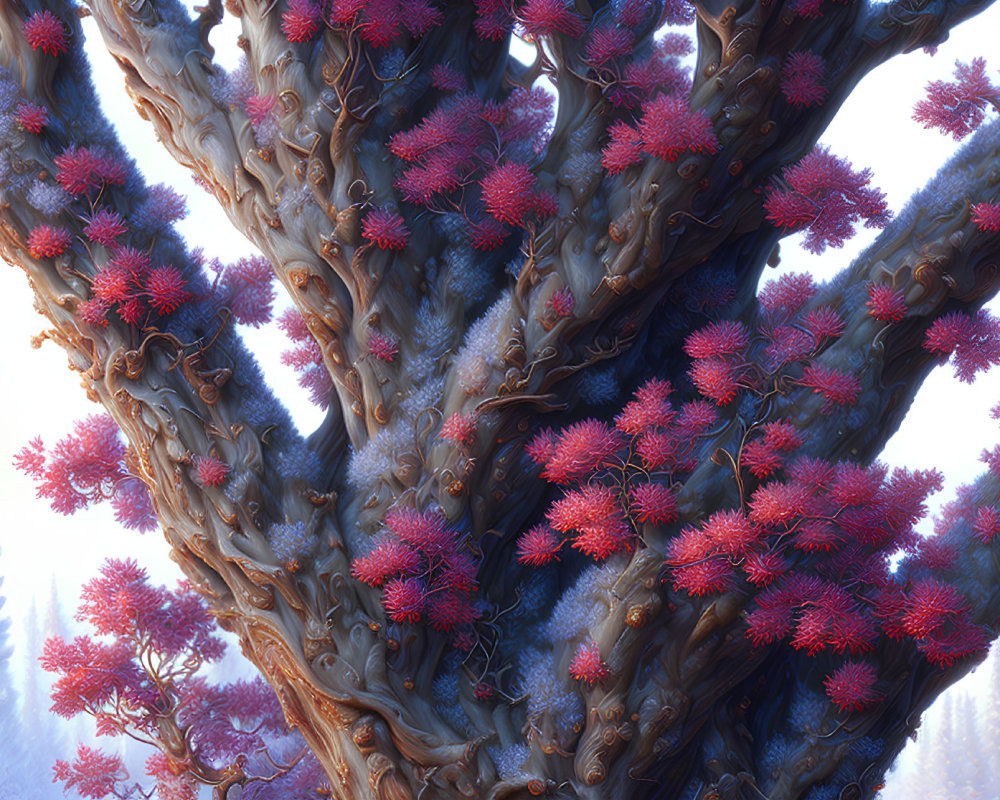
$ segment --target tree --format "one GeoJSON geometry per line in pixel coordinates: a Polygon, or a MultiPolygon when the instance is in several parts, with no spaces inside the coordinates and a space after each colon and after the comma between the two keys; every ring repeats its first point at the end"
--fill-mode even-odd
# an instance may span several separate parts
{"type": "MultiPolygon", "coordinates": [[[[50,331],[110,418],[91,417],[52,450],[33,443],[19,459],[59,512],[109,499],[125,524],[147,527],[153,508],[179,564],[264,675],[342,797],[797,797],[869,796],[931,699],[973,665],[997,626],[998,477],[989,472],[957,500],[927,543],[912,533],[939,475],[873,464],[927,372],[949,354],[964,377],[998,360],[996,320],[978,309],[997,290],[996,124],[980,131],[853,265],[828,286],[790,277],[756,294],[760,273],[786,232],[803,229],[813,250],[841,244],[856,223],[887,225],[887,208],[869,175],[813,144],[858,79],[894,54],[938,42],[986,2],[696,4],[698,48],[692,77],[681,66],[684,37],[653,38],[661,23],[688,20],[691,10],[672,2],[435,4],[424,0],[228,2],[242,23],[245,66],[230,75],[213,63],[207,35],[225,11],[212,0],[192,19],[174,2],[89,5],[138,107],[176,160],[189,167],[265,257],[300,312],[282,319],[305,383],[328,412],[318,431],[301,439],[236,336],[233,323],[261,324],[271,297],[262,260],[204,269],[169,229],[180,205],[166,189],[145,186],[97,113],[73,9],[55,0],[0,6],[6,120],[2,253],[28,272],[50,331]],[[510,58],[512,28],[538,47],[532,66],[510,58]],[[560,102],[552,122],[536,77],[553,78],[560,102]],[[910,557],[893,573],[887,559],[902,548],[910,557]]],[[[973,124],[996,95],[975,66],[959,72],[960,119],[937,119],[952,134],[973,124]]]]}
{"type": "Polygon", "coordinates": [[[209,680],[203,667],[222,658],[225,645],[213,632],[213,623],[200,599],[183,583],[174,591],[150,585],[146,573],[133,561],[108,560],[99,574],[84,587],[77,616],[97,634],[77,636],[71,642],[58,635],[47,639],[41,665],[59,676],[52,689],[53,711],[66,719],[85,714],[95,719],[98,735],[125,736],[159,750],[146,759],[145,770],[155,783],[148,791],[131,778],[120,756],[79,744],[73,761],[58,759],[54,765],[55,779],[89,799],[149,797],[195,800],[199,784],[212,787],[217,797],[224,798],[230,786],[248,787],[248,797],[314,798],[330,794],[323,787],[318,764],[299,737],[288,732],[277,700],[262,679],[218,685],[209,680]]]}

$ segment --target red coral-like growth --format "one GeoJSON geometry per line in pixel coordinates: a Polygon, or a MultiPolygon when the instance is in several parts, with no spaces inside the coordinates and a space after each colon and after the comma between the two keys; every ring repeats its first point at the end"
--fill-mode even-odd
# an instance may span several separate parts
{"type": "Polygon", "coordinates": [[[198,482],[205,486],[217,487],[223,483],[230,469],[228,464],[214,456],[203,457],[198,455],[195,459],[196,468],[195,472],[198,482]]]}
{"type": "Polygon", "coordinates": [[[985,112],[989,104],[1000,101],[1000,90],[986,77],[986,63],[984,58],[977,58],[968,64],[956,61],[955,82],[933,81],[926,86],[927,97],[914,107],[913,119],[923,124],[925,128],[936,128],[952,136],[957,142],[976,129],[985,118],[985,112]]]}
{"type": "Polygon", "coordinates": [[[68,231],[62,228],[56,228],[46,225],[41,225],[31,230],[27,242],[29,254],[35,259],[55,257],[63,253],[70,243],[70,235],[68,231]]]}
{"type": "Polygon", "coordinates": [[[28,102],[22,102],[17,106],[16,117],[17,121],[27,130],[32,133],[39,134],[48,121],[48,110],[43,106],[28,102]]]}
{"type": "Polygon", "coordinates": [[[577,680],[592,686],[602,682],[610,676],[610,671],[601,659],[599,646],[592,640],[580,644],[568,668],[569,675],[577,680]]]}
{"type": "Polygon", "coordinates": [[[22,26],[22,31],[30,46],[34,49],[40,49],[48,55],[57,55],[68,50],[68,43],[66,30],[61,20],[49,11],[45,10],[36,12],[26,19],[22,26]]]}
{"type": "Polygon", "coordinates": [[[856,223],[863,220],[866,227],[884,227],[890,217],[883,192],[868,186],[872,176],[870,170],[853,171],[849,162],[831,154],[828,148],[817,147],[796,165],[785,169],[782,176],[787,188],[772,187],[767,190],[764,205],[768,220],[779,226],[806,231],[804,246],[812,252],[819,254],[828,246],[841,247],[847,239],[854,235],[856,223]]]}
{"type": "Polygon", "coordinates": [[[362,222],[362,234],[365,238],[375,242],[379,248],[389,250],[403,249],[407,244],[409,232],[402,217],[396,212],[387,208],[376,208],[369,212],[362,222]]]}
{"type": "Polygon", "coordinates": [[[310,40],[319,28],[321,17],[321,8],[310,0],[289,0],[288,8],[282,15],[281,30],[290,42],[304,42],[310,40]]]}
{"type": "Polygon", "coordinates": [[[988,203],[980,203],[971,206],[972,218],[972,222],[977,225],[980,231],[996,232],[1000,230],[1000,204],[988,203]]]}
{"type": "Polygon", "coordinates": [[[870,315],[881,321],[896,322],[904,318],[907,312],[907,307],[902,293],[887,284],[871,284],[869,288],[869,298],[867,305],[870,315]]]}
{"type": "Polygon", "coordinates": [[[369,353],[376,358],[390,363],[398,353],[398,341],[394,336],[372,328],[368,330],[367,344],[369,353]]]}
{"type": "Polygon", "coordinates": [[[823,58],[809,51],[793,51],[788,54],[782,73],[780,88],[787,101],[794,105],[808,106],[820,104],[828,92],[822,85],[825,69],[823,58]]]}
{"type": "Polygon", "coordinates": [[[851,710],[859,711],[878,700],[880,696],[876,689],[876,673],[873,666],[865,662],[848,661],[824,681],[827,695],[842,711],[851,710]]]}
{"type": "Polygon", "coordinates": [[[531,528],[518,539],[517,546],[517,557],[519,562],[531,566],[541,566],[558,559],[558,552],[564,542],[549,526],[542,524],[531,528]]]}
{"type": "Polygon", "coordinates": [[[186,288],[186,283],[179,269],[170,265],[152,269],[146,278],[145,285],[146,292],[150,298],[150,305],[162,315],[172,312],[191,297],[186,288]]]}

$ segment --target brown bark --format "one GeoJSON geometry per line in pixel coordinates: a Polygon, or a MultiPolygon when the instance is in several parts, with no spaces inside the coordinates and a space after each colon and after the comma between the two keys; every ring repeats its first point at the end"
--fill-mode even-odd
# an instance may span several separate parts
{"type": "MultiPolygon", "coordinates": [[[[583,189],[562,178],[569,154],[597,151],[604,135],[600,94],[572,69],[579,45],[560,39],[551,49],[562,104],[539,181],[559,194],[562,213],[532,234],[526,264],[500,315],[499,349],[473,392],[443,363],[441,395],[427,413],[409,417],[400,400],[414,390],[405,341],[398,366],[365,357],[365,335],[372,318],[393,331],[413,330],[417,299],[430,299],[451,326],[451,348],[459,351],[467,331],[459,297],[446,285],[427,286],[421,264],[445,245],[434,230],[397,256],[360,245],[359,216],[366,203],[392,200],[393,163],[383,145],[391,134],[413,123],[396,115],[422,100],[425,64],[383,84],[358,41],[326,32],[317,44],[289,45],[273,3],[236,2],[257,87],[280,97],[280,134],[272,150],[258,148],[245,113],[213,101],[208,79],[215,73],[203,35],[221,9],[212,1],[199,22],[178,33],[168,4],[95,2],[90,7],[136,103],[174,157],[210,183],[233,222],[266,254],[320,343],[339,398],[310,445],[327,478],[321,486],[280,467],[297,444],[287,418],[272,426],[249,422],[248,406],[264,397],[241,346],[226,322],[211,347],[152,330],[139,336],[121,324],[94,329],[75,316],[100,256],[77,246],[53,261],[30,258],[25,237],[42,220],[15,186],[6,193],[0,247],[6,259],[26,269],[53,339],[66,349],[87,390],[121,425],[152,494],[174,556],[268,680],[332,779],[335,796],[357,798],[695,797],[799,798],[850,762],[851,745],[864,736],[885,740],[843,794],[868,797],[927,702],[968,666],[939,672],[923,663],[911,646],[884,642],[879,673],[888,688],[884,702],[847,720],[830,705],[809,728],[795,728],[786,711],[797,700],[821,693],[821,670],[783,647],[751,649],[742,616],[752,598],[734,592],[704,600],[668,592],[659,583],[665,542],[678,528],[645,531],[646,547],[607,568],[599,620],[587,630],[615,674],[611,682],[582,692],[583,722],[573,731],[552,713],[526,721],[522,703],[478,704],[465,677],[459,695],[473,732],[456,730],[431,698],[445,645],[435,634],[387,622],[376,592],[350,578],[349,559],[393,503],[439,504],[489,556],[480,576],[493,615],[516,598],[510,543],[537,508],[543,487],[519,454],[531,421],[567,414],[569,377],[628,349],[670,288],[688,272],[740,258],[743,305],[733,312],[753,316],[752,289],[777,236],[764,222],[758,188],[805,153],[862,74],[897,52],[932,43],[983,4],[935,2],[922,7],[830,5],[821,21],[801,20],[780,2],[699,9],[699,56],[692,106],[711,116],[723,149],[672,163],[651,159],[615,180],[602,181],[599,166],[583,189]],[[775,102],[782,58],[791,49],[811,49],[833,65],[828,99],[817,111],[794,111],[775,102]],[[358,450],[385,429],[409,433],[375,492],[354,490],[342,477],[347,442],[358,450]],[[280,521],[304,523],[315,538],[314,560],[294,568],[273,556],[266,531],[280,521]],[[443,444],[417,423],[472,409],[491,412],[469,448],[443,444]],[[234,466],[230,491],[203,487],[191,478],[190,458],[212,451],[234,466]],[[517,776],[501,781],[488,749],[523,743],[531,752],[517,776]],[[574,315],[553,325],[543,315],[547,297],[564,286],[574,291],[574,315]],[[784,737],[788,747],[767,773],[761,756],[764,735],[784,737]]],[[[970,223],[968,203],[996,201],[1000,157],[987,134],[940,181],[945,200],[905,215],[816,302],[832,303],[848,321],[847,333],[818,357],[864,381],[855,419],[823,413],[824,400],[799,386],[777,400],[777,407],[811,435],[815,456],[870,461],[894,429],[932,362],[920,343],[931,320],[952,309],[974,309],[997,290],[998,242],[970,223]],[[910,312],[904,323],[885,331],[856,299],[868,282],[888,273],[904,288],[910,312]],[[962,198],[951,189],[957,174],[963,175],[962,198]]],[[[24,10],[8,3],[0,9],[1,58],[29,95],[47,96],[59,124],[20,144],[18,169],[28,176],[54,172],[52,156],[66,146],[106,142],[97,122],[80,121],[94,110],[86,79],[28,49],[19,31],[24,10]]],[[[507,81],[528,82],[534,72],[508,64],[503,47],[476,43],[469,7],[454,5],[446,29],[407,47],[406,57],[442,51],[473,70],[484,97],[503,98],[507,81]]],[[[706,457],[681,490],[682,526],[740,502],[732,476],[706,457]]],[[[954,579],[975,601],[978,621],[994,627],[1000,619],[995,558],[966,540],[954,579]]],[[[579,640],[538,642],[568,693],[578,692],[564,672],[579,640]]],[[[745,432],[734,415],[701,452],[730,446],[745,432]]],[[[134,206],[142,187],[111,189],[117,203],[134,206]]],[[[157,245],[186,260],[180,243],[168,238],[157,245]]],[[[1000,501],[996,481],[985,482],[982,496],[1000,501]]]]}

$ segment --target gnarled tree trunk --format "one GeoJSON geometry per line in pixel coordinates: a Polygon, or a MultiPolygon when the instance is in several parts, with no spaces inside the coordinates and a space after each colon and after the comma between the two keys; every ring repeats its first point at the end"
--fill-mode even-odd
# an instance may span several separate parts
{"type": "MultiPolygon", "coordinates": [[[[52,119],[40,136],[16,136],[5,145],[12,174],[3,191],[1,254],[27,271],[40,308],[88,391],[122,425],[177,561],[277,692],[342,798],[733,798],[870,797],[932,697],[971,666],[932,667],[909,642],[881,638],[876,654],[883,701],[847,715],[822,697],[825,662],[779,644],[753,647],[743,620],[754,596],[742,590],[694,598],[661,582],[666,544],[681,528],[745,500],[731,470],[711,455],[738,447],[747,425],[734,407],[695,451],[697,466],[679,487],[677,524],[644,527],[642,546],[584,574],[578,565],[539,589],[517,563],[514,542],[551,499],[522,449],[536,427],[579,419],[578,380],[589,371],[613,364],[622,396],[652,373],[684,383],[680,344],[693,318],[676,302],[677,288],[701,276],[729,270],[740,287],[721,316],[753,320],[756,282],[780,235],[764,218],[760,188],[804,156],[862,75],[896,53],[935,43],[986,3],[954,1],[828,4],[819,20],[804,19],[780,0],[698,7],[698,52],[691,108],[709,116],[721,146],[671,162],[651,157],[611,179],[597,155],[607,140],[607,102],[581,67],[581,44],[555,34],[534,67],[510,59],[507,39],[484,41],[475,34],[473,4],[444,3],[445,25],[402,45],[395,75],[379,75],[378,52],[355,35],[326,30],[307,43],[290,43],[281,31],[281,7],[272,1],[232,0],[257,92],[278,98],[277,132],[270,147],[259,147],[247,114],[212,95],[218,75],[206,37],[223,10],[212,0],[194,22],[172,1],[88,3],[134,100],[171,154],[210,186],[232,221],[267,256],[319,344],[336,394],[321,428],[303,441],[268,390],[203,278],[188,276],[196,299],[156,330],[84,323],[76,313],[106,252],[76,245],[54,258],[33,258],[26,244],[29,232],[47,219],[25,199],[32,181],[56,174],[53,157],[69,146],[116,148],[87,80],[73,8],[45,2],[71,29],[72,50],[57,60],[27,46],[21,24],[41,3],[5,3],[0,10],[0,60],[28,97],[44,99],[52,119]],[[552,75],[560,98],[555,128],[534,172],[560,209],[525,235],[521,253],[503,249],[478,256],[491,296],[469,301],[445,268],[448,231],[409,209],[410,246],[397,252],[373,247],[360,236],[362,210],[399,200],[392,182],[400,166],[385,144],[431,106],[429,69],[447,62],[468,76],[481,100],[501,101],[544,71],[552,75]],[[352,578],[350,568],[390,507],[440,508],[482,560],[478,576],[483,615],[480,643],[462,663],[441,633],[387,618],[378,591],[352,578]],[[826,102],[806,110],[780,102],[779,77],[785,54],[807,49],[829,64],[826,102]],[[575,719],[561,706],[539,709],[519,694],[529,645],[555,693],[583,710],[575,719]],[[598,612],[569,637],[546,625],[549,609],[570,588],[598,612]],[[588,689],[565,672],[584,639],[596,641],[612,676],[588,689]],[[213,452],[233,467],[224,489],[194,481],[191,459],[213,452]],[[480,420],[474,439],[456,445],[434,435],[442,419],[475,412],[480,420]],[[373,325],[403,337],[392,363],[370,357],[366,340],[373,325]],[[299,559],[280,559],[272,545],[280,526],[296,526],[308,536],[299,559]],[[378,478],[362,488],[346,478],[349,452],[377,460],[378,478]],[[568,287],[576,301],[571,314],[553,319],[545,303],[568,287]],[[485,315],[492,326],[484,352],[471,354],[470,331],[485,315]],[[507,696],[476,698],[477,677],[488,674],[507,696]],[[421,327],[430,321],[439,332],[430,366],[421,327]],[[523,261],[513,281],[503,262],[523,261]]],[[[982,233],[970,220],[969,203],[996,201],[1000,158],[996,126],[978,136],[853,265],[809,302],[834,306],[847,323],[845,333],[818,356],[819,362],[857,375],[863,386],[852,414],[825,414],[827,403],[807,386],[789,385],[773,411],[810,433],[804,453],[870,463],[897,426],[933,361],[920,344],[929,324],[951,310],[974,310],[997,290],[1000,238],[982,233]],[[907,317],[888,329],[865,309],[866,286],[887,273],[906,297],[907,317]]],[[[1000,619],[995,548],[954,529],[961,556],[948,577],[973,601],[975,622],[994,628],[1000,619]]],[[[162,263],[190,263],[182,242],[166,233],[144,241],[162,263]]],[[[105,191],[125,217],[146,195],[138,177],[105,191]]],[[[1000,483],[988,477],[978,487],[980,505],[1000,502],[1000,483]]],[[[580,1],[575,8],[589,25],[608,9],[580,1]]],[[[59,221],[79,236],[83,222],[68,212],[59,221]]]]}

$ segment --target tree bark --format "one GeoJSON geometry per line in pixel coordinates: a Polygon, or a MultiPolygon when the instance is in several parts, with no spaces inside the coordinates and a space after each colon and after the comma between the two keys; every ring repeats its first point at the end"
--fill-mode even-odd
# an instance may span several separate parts
{"type": "MultiPolygon", "coordinates": [[[[17,176],[4,190],[0,253],[26,270],[53,340],[65,348],[87,391],[122,425],[177,561],[273,686],[342,798],[674,798],[684,800],[870,797],[933,697],[972,666],[933,668],[908,644],[883,639],[878,646],[883,702],[846,716],[823,698],[824,662],[781,646],[752,647],[743,618],[754,597],[738,590],[700,599],[661,584],[666,543],[680,528],[742,502],[741,488],[710,454],[737,444],[747,428],[735,409],[698,449],[698,465],[680,489],[678,524],[644,531],[644,546],[593,574],[564,576],[601,608],[584,635],[599,644],[614,677],[604,685],[580,689],[565,672],[582,635],[562,640],[540,635],[546,617],[538,608],[526,616],[524,641],[492,640],[461,669],[449,665],[446,640],[428,629],[394,623],[383,613],[378,592],[351,578],[350,565],[392,505],[439,505],[485,559],[479,575],[488,621],[497,632],[527,586],[512,543],[549,498],[521,451],[534,425],[575,420],[574,379],[595,365],[640,354],[622,373],[637,382],[649,372],[650,336],[682,279],[731,267],[742,288],[727,309],[733,318],[754,319],[756,283],[780,234],[765,221],[759,189],[806,153],[862,75],[896,53],[935,43],[985,2],[827,6],[821,20],[804,20],[780,2],[698,7],[699,52],[690,107],[711,117],[722,148],[673,163],[651,158],[612,181],[598,167],[582,191],[562,177],[574,152],[596,154],[606,135],[604,99],[579,73],[580,43],[554,37],[548,64],[525,69],[509,61],[506,41],[486,45],[475,38],[471,6],[450,3],[447,26],[403,47],[404,70],[391,82],[379,77],[364,43],[327,31],[310,45],[287,42],[274,3],[235,2],[257,91],[280,98],[279,135],[270,149],[257,147],[247,114],[214,100],[208,31],[223,11],[214,0],[190,23],[175,4],[93,1],[89,6],[136,102],[170,153],[209,184],[234,224],[268,257],[321,347],[337,396],[321,429],[304,441],[267,389],[205,281],[190,277],[197,300],[159,331],[87,325],[75,313],[104,254],[76,245],[56,259],[33,259],[25,246],[29,230],[46,221],[25,199],[30,179],[57,172],[52,158],[68,145],[116,147],[96,105],[78,47],[58,63],[28,48],[20,29],[27,10],[11,2],[0,7],[0,59],[28,96],[45,98],[53,118],[43,135],[15,141],[17,176]],[[365,354],[371,320],[394,331],[414,330],[421,300],[434,306],[456,353],[487,304],[469,306],[444,281],[429,286],[423,264],[449,244],[433,226],[398,255],[363,246],[360,210],[394,199],[389,137],[413,123],[403,112],[428,105],[425,52],[442,52],[471,75],[480,98],[500,100],[543,68],[555,76],[560,115],[536,175],[559,196],[560,213],[530,234],[520,276],[509,288],[499,255],[482,257],[494,274],[497,351],[473,393],[444,358],[433,376],[442,388],[433,403],[415,413],[401,402],[416,390],[407,342],[391,367],[365,354]],[[515,665],[519,646],[540,651],[559,689],[583,710],[575,727],[556,711],[528,716],[513,679],[504,678],[513,702],[480,703],[473,694],[476,673],[515,665]],[[789,50],[812,50],[830,64],[827,101],[805,112],[777,102],[781,62],[789,50]],[[361,491],[344,478],[349,445],[358,452],[387,430],[399,444],[378,485],[361,491]],[[293,565],[274,556],[269,531],[279,524],[302,523],[312,536],[311,557],[293,565]],[[483,415],[474,443],[451,446],[428,433],[455,411],[483,415]],[[211,451],[234,467],[225,491],[193,479],[192,458],[211,451]],[[434,679],[453,673],[464,727],[434,697],[434,679]],[[573,316],[553,322],[544,314],[547,299],[568,286],[576,300],[573,316]],[[521,746],[524,763],[501,778],[497,763],[521,746]]],[[[932,320],[954,310],[974,310],[997,291],[1000,242],[970,222],[969,203],[997,201],[997,126],[979,135],[855,263],[811,301],[834,306],[847,321],[846,331],[817,360],[859,376],[863,390],[851,413],[824,413],[825,400],[797,385],[775,400],[773,413],[810,432],[810,455],[869,463],[893,433],[934,361],[920,344],[932,320]],[[888,273],[907,298],[907,318],[889,329],[864,307],[865,287],[888,273]]],[[[974,602],[976,622],[994,629],[1000,620],[996,553],[959,526],[951,532],[961,555],[949,578],[974,602]]],[[[149,243],[164,263],[189,263],[183,243],[167,234],[149,243]]],[[[135,209],[146,189],[134,178],[108,192],[119,208],[135,209]]],[[[977,489],[980,504],[1000,502],[998,481],[986,477],[977,489]]],[[[664,376],[681,380],[686,368],[675,351],[664,376]]],[[[50,6],[82,38],[69,6],[50,6]]],[[[83,222],[65,222],[81,242],[83,222]]]]}

